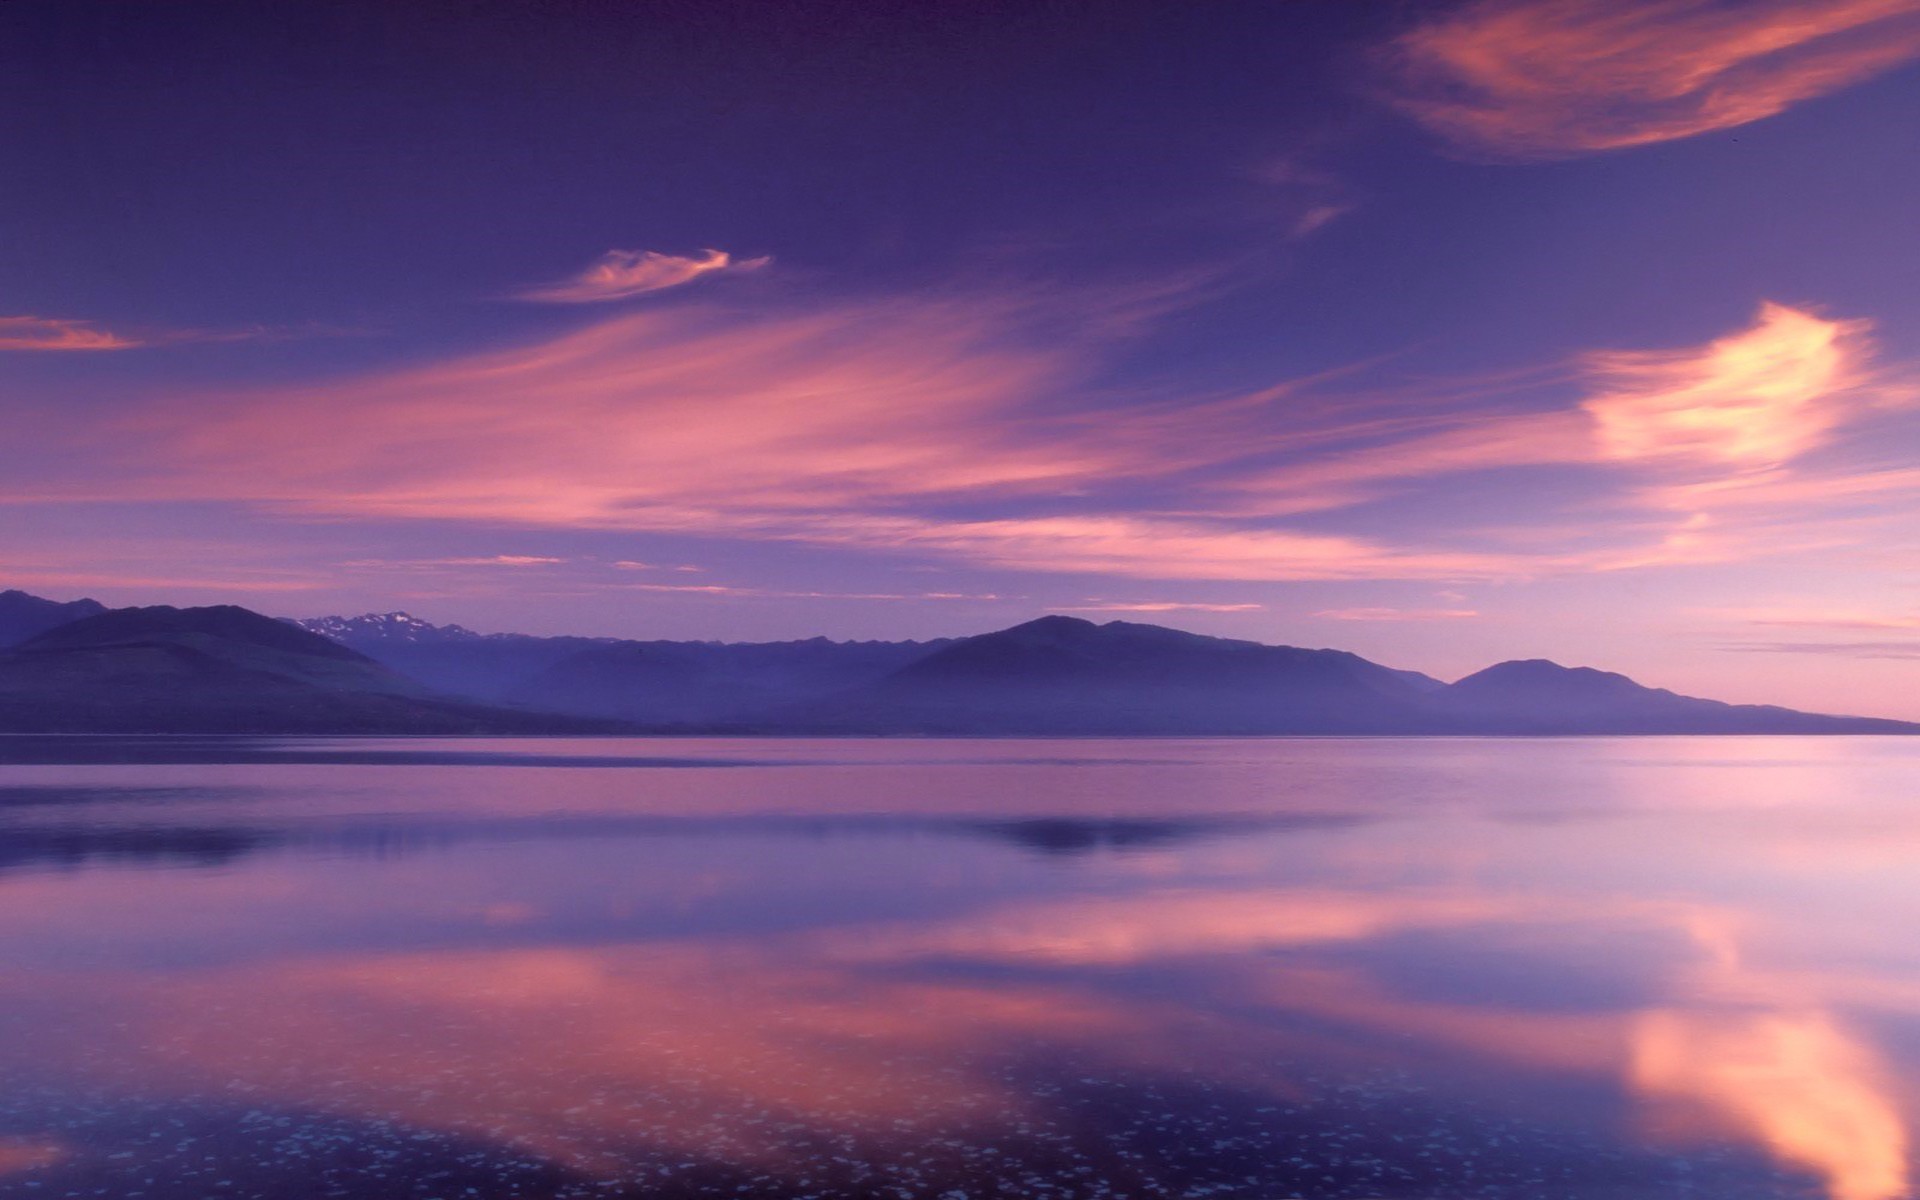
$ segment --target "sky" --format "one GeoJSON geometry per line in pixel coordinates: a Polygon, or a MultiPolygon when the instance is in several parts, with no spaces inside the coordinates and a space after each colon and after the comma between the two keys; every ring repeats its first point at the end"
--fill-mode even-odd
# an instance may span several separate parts
{"type": "Polygon", "coordinates": [[[714,639],[917,638],[984,632],[1052,611],[1354,652],[1449,678],[1516,656],[1606,667],[1691,694],[1920,719],[1920,74],[1920,0],[1023,1],[602,3],[9,0],[0,25],[0,586],[115,603],[237,603],[289,617],[398,609],[483,630],[714,639]]]}

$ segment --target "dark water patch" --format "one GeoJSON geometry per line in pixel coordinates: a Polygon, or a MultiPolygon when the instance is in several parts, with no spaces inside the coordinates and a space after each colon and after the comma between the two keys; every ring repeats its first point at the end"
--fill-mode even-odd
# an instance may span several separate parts
{"type": "Polygon", "coordinates": [[[1196,820],[1041,818],[978,823],[977,831],[1050,856],[1069,857],[1100,851],[1125,851],[1161,848],[1198,839],[1261,832],[1339,828],[1363,823],[1371,818],[1348,814],[1292,814],[1258,819],[1204,819],[1196,820]]]}
{"type": "MultiPolygon", "coordinates": [[[[130,863],[164,860],[219,866],[251,853],[270,850],[304,851],[380,860],[450,850],[477,843],[729,838],[798,840],[877,839],[940,837],[989,838],[1057,858],[1165,847],[1205,838],[1352,825],[1363,818],[1338,816],[1243,820],[1114,820],[1059,817],[1009,821],[857,815],[841,817],[742,816],[738,817],[619,816],[511,818],[403,817],[351,820],[316,818],[275,822],[270,814],[251,824],[109,826],[0,824],[0,867],[54,859],[76,866],[92,861],[130,863]]],[[[11,791],[15,809],[33,810],[113,803],[129,796],[151,804],[205,799],[200,789],[96,789],[90,788],[0,789],[0,811],[11,791]]]]}
{"type": "MultiPolygon", "coordinates": [[[[773,760],[738,758],[457,749],[454,744],[424,747],[417,738],[395,739],[391,746],[374,745],[377,739],[356,738],[345,744],[332,744],[321,738],[295,740],[244,736],[216,737],[36,735],[0,735],[0,765],[352,765],[437,767],[456,766],[508,766],[552,768],[645,769],[752,767],[812,765],[773,760]]],[[[539,745],[539,739],[529,739],[528,746],[539,745]]]]}
{"type": "Polygon", "coordinates": [[[58,808],[86,805],[117,804],[152,805],[213,800],[237,800],[262,797],[269,794],[259,789],[221,786],[207,787],[177,787],[16,785],[0,787],[0,810],[58,808]]]}
{"type": "Polygon", "coordinates": [[[257,830],[219,827],[26,827],[0,827],[0,871],[29,867],[78,868],[98,864],[169,865],[206,868],[226,865],[276,841],[272,834],[257,830]]]}

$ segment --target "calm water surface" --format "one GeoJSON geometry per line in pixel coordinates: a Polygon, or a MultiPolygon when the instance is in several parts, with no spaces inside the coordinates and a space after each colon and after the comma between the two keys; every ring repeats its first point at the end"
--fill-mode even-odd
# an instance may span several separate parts
{"type": "Polygon", "coordinates": [[[1854,739],[910,741],[154,741],[0,738],[0,1195],[129,1197],[967,1197],[1819,1197],[1882,1200],[1908,1196],[1920,1060],[1920,741],[1854,739]]]}

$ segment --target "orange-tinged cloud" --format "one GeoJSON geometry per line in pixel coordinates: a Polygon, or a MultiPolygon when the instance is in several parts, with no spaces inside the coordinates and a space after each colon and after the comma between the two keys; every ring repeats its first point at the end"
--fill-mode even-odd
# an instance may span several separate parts
{"type": "Polygon", "coordinates": [[[1391,47],[1393,103],[1457,147],[1472,155],[1508,159],[1551,159],[1668,141],[1752,123],[1876,75],[1920,55],[1920,0],[1556,0],[1479,0],[1404,33],[1391,47]]]}
{"type": "Polygon", "coordinates": [[[1813,1168],[1826,1180],[1832,1200],[1891,1200],[1908,1195],[1907,1145],[1904,1122],[1884,1083],[1884,1069],[1874,1054],[1821,1013],[1740,1015],[1659,1011],[1645,1014],[1634,1030],[1630,1079],[1647,1092],[1702,1104],[1759,1137],[1779,1159],[1813,1168]]]}
{"type": "Polygon", "coordinates": [[[729,323],[694,314],[651,312],[618,317],[544,343],[317,389],[184,402],[150,417],[142,426],[172,447],[169,478],[183,493],[255,499],[338,513],[627,528],[718,528],[750,526],[767,514],[824,510],[907,495],[1001,488],[1044,489],[1103,465],[1072,446],[1023,437],[1010,419],[1019,403],[1054,386],[1064,366],[1048,353],[997,346],[992,318],[936,306],[893,311],[860,308],[729,323]]]}
{"type": "Polygon", "coordinates": [[[1582,405],[1596,423],[1601,453],[1607,458],[1627,460],[1679,456],[1718,461],[1740,467],[1767,467],[1790,460],[1822,444],[1845,417],[1850,392],[1866,380],[1865,321],[1831,321],[1784,305],[1766,303],[1754,326],[1696,349],[1668,352],[1617,352],[1592,355],[1589,364],[1603,390],[1582,405]]]}
{"type": "Polygon", "coordinates": [[[771,261],[765,257],[738,261],[722,250],[707,249],[699,257],[614,249],[578,274],[560,282],[519,292],[515,298],[536,302],[572,304],[597,303],[626,299],[683,285],[711,272],[755,270],[771,261]]]}
{"type": "Polygon", "coordinates": [[[1768,301],[1749,327],[1699,346],[1659,351],[1606,351],[1585,355],[1577,364],[1589,393],[1577,407],[1544,411],[1490,412],[1464,404],[1439,428],[1412,428],[1405,435],[1343,452],[1336,449],[1309,462],[1244,475],[1229,485],[1250,497],[1248,511],[1315,511],[1371,499],[1412,481],[1501,468],[1566,465],[1710,470],[1705,486],[1724,486],[1725,468],[1748,471],[1785,462],[1823,444],[1854,418],[1896,399],[1903,393],[1872,371],[1871,324],[1860,320],[1834,320],[1768,301]]]}
{"type": "Polygon", "coordinates": [[[138,347],[146,343],[96,328],[88,321],[23,316],[0,316],[0,351],[90,352],[123,350],[138,347]]]}
{"type": "Polygon", "coordinates": [[[1552,466],[1582,471],[1598,494],[1584,508],[1611,514],[1606,521],[1583,515],[1577,525],[1523,521],[1497,533],[1511,573],[1632,569],[1681,563],[1724,562],[1853,545],[1876,536],[1903,495],[1920,494],[1920,472],[1859,465],[1866,436],[1892,429],[1915,406],[1910,378],[1875,363],[1870,322],[1830,318],[1778,303],[1764,303],[1750,326],[1699,345],[1660,351],[1603,351],[1579,357],[1567,382],[1584,382],[1586,394],[1575,406],[1543,411],[1498,410],[1462,402],[1440,420],[1350,448],[1335,446],[1309,460],[1227,477],[1218,483],[1225,505],[1248,517],[1326,511],[1447,486],[1451,476],[1552,466]]]}

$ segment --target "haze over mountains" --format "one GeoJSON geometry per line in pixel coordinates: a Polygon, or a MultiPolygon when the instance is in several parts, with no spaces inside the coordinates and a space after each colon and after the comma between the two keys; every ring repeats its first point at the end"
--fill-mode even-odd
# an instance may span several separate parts
{"type": "Polygon", "coordinates": [[[0,592],[0,732],[430,733],[702,732],[774,734],[1111,735],[1301,734],[1310,735],[1804,733],[1920,733],[1920,724],[1701,700],[1647,687],[1617,674],[1535,660],[1504,662],[1451,684],[1335,650],[1263,645],[1136,623],[1049,616],[983,635],[923,642],[831,642],[826,639],[750,644],[482,634],[397,613],[287,621],[232,607],[107,609],[91,601],[58,602],[0,592]]]}

